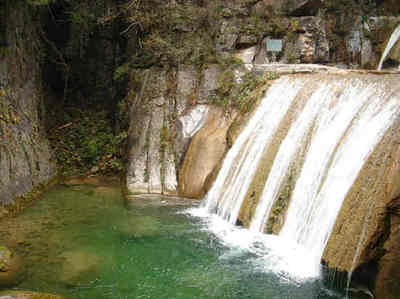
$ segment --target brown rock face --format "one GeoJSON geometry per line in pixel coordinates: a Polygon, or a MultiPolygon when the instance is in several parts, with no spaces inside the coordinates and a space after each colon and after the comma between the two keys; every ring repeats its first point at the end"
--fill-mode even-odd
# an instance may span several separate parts
{"type": "Polygon", "coordinates": [[[222,109],[215,108],[210,109],[209,116],[204,125],[193,138],[190,144],[181,169],[179,175],[179,195],[192,198],[200,198],[206,193],[207,179],[218,165],[222,159],[226,149],[226,135],[230,125],[231,121],[225,117],[222,109]]]}

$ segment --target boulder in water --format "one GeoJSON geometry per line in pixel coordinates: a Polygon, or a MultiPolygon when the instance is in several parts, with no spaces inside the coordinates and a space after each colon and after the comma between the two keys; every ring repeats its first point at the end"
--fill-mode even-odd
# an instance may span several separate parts
{"type": "Polygon", "coordinates": [[[0,246],[0,286],[8,286],[17,284],[21,268],[20,258],[11,250],[4,246],[0,246]]]}

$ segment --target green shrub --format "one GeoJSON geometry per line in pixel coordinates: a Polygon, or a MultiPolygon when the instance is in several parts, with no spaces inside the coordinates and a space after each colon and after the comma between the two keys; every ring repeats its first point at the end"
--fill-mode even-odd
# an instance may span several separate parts
{"type": "Polygon", "coordinates": [[[233,69],[231,68],[221,74],[218,81],[218,86],[216,95],[211,98],[211,102],[228,110],[233,109],[238,110],[242,115],[252,111],[255,105],[268,87],[268,82],[277,78],[278,76],[274,73],[268,72],[262,76],[249,72],[241,77],[240,83],[236,82],[233,69]]]}
{"type": "Polygon", "coordinates": [[[114,135],[112,128],[104,111],[86,111],[75,110],[66,112],[64,122],[66,123],[50,131],[50,140],[54,149],[57,161],[64,175],[83,174],[89,171],[93,171],[105,174],[119,172],[123,170],[123,163],[122,158],[123,154],[121,150],[127,138],[127,132],[124,131],[117,135],[114,135]]]}

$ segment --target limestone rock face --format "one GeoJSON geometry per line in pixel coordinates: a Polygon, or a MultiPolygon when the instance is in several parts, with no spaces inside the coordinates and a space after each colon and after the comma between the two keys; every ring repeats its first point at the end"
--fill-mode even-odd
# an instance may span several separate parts
{"type": "Polygon", "coordinates": [[[154,68],[133,73],[128,101],[132,107],[130,115],[131,121],[130,131],[129,160],[127,178],[127,187],[129,192],[136,194],[148,193],[173,195],[177,193],[177,176],[186,150],[192,136],[202,127],[208,114],[208,108],[207,103],[210,96],[214,94],[217,87],[218,68],[212,65],[201,71],[193,66],[180,66],[176,69],[167,71],[161,68],[154,68]],[[141,78],[139,86],[135,86],[137,76],[141,78]]]}
{"type": "Polygon", "coordinates": [[[222,109],[218,108],[211,108],[207,119],[204,125],[193,138],[190,144],[183,163],[179,176],[179,195],[191,198],[201,198],[207,191],[207,180],[214,170],[222,160],[226,149],[226,135],[231,123],[230,119],[225,117],[222,109]]]}
{"type": "Polygon", "coordinates": [[[43,105],[42,101],[43,93],[41,85],[41,73],[39,63],[40,54],[38,42],[40,39],[37,33],[38,31],[39,21],[32,8],[28,7],[25,3],[11,1],[9,5],[0,8],[0,10],[6,10],[5,16],[7,25],[5,34],[7,41],[7,46],[1,48],[0,55],[0,192],[0,203],[11,203],[14,198],[31,191],[34,186],[47,181],[55,175],[55,164],[51,162],[51,155],[49,145],[45,137],[40,112],[43,105]],[[18,30],[19,34],[15,34],[18,30]]]}

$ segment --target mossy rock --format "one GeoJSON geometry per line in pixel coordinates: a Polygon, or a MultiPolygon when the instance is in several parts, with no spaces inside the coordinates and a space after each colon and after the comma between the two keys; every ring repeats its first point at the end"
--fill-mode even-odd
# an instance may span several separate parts
{"type": "Polygon", "coordinates": [[[0,245],[0,286],[9,286],[17,284],[19,280],[19,276],[21,268],[20,260],[18,256],[8,248],[0,245]]]}

